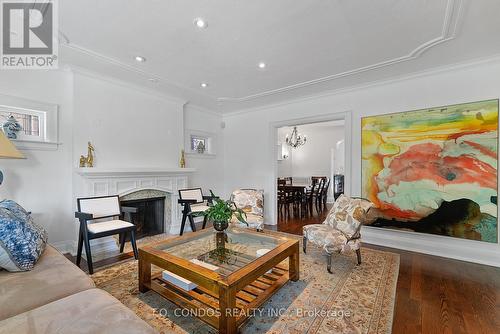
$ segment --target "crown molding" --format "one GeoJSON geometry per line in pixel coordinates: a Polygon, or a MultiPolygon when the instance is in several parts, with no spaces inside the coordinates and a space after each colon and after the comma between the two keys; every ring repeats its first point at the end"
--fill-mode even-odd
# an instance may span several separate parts
{"type": "Polygon", "coordinates": [[[216,110],[211,110],[188,101],[185,105],[185,110],[192,110],[197,111],[208,114],[218,117],[223,117],[223,113],[215,111],[216,110]]]}
{"type": "Polygon", "coordinates": [[[375,81],[365,84],[353,85],[353,86],[327,91],[322,93],[310,95],[288,100],[255,107],[247,108],[231,112],[227,112],[223,114],[223,119],[231,117],[254,112],[261,111],[293,104],[334,96],[341,94],[348,93],[375,87],[393,84],[419,78],[429,76],[440,74],[482,65],[490,63],[500,62],[500,53],[489,57],[485,57],[468,61],[433,68],[409,74],[406,74],[387,79],[375,81]]]}
{"type": "Polygon", "coordinates": [[[70,70],[74,73],[92,78],[97,79],[111,83],[116,85],[135,90],[144,94],[151,95],[156,97],[170,102],[177,103],[183,105],[187,103],[187,100],[170,95],[164,93],[160,91],[127,81],[118,79],[117,78],[101,74],[81,67],[76,65],[71,64],[67,64],[70,70]]]}
{"type": "Polygon", "coordinates": [[[272,90],[266,91],[259,93],[242,97],[223,97],[217,98],[217,103],[240,102],[244,102],[297,89],[304,87],[310,86],[325,82],[332,81],[337,79],[362,73],[368,71],[377,69],[417,59],[425,52],[434,47],[441,44],[454,39],[458,30],[458,26],[461,21],[463,9],[463,4],[464,0],[448,0],[446,7],[441,33],[441,35],[420,45],[406,55],[363,67],[303,82],[272,90]]]}
{"type": "MultiPolygon", "coordinates": [[[[192,88],[177,84],[170,81],[163,77],[148,72],[137,68],[131,65],[111,57],[102,54],[73,43],[69,42],[70,43],[61,43],[61,46],[68,49],[84,55],[88,57],[119,68],[126,71],[134,73],[146,79],[156,79],[160,84],[164,84],[186,92],[207,98],[214,101],[214,98],[192,88]]],[[[73,66],[70,62],[68,65],[73,66]]]]}

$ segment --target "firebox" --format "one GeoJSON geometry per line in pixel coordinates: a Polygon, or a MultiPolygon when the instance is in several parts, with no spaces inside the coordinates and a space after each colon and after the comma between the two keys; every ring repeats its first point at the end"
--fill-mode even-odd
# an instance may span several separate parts
{"type": "Polygon", "coordinates": [[[138,212],[131,214],[132,223],[137,226],[136,234],[136,238],[141,238],[158,234],[164,233],[165,213],[165,197],[153,197],[155,198],[150,198],[127,200],[121,201],[121,206],[133,207],[138,209],[138,212]]]}

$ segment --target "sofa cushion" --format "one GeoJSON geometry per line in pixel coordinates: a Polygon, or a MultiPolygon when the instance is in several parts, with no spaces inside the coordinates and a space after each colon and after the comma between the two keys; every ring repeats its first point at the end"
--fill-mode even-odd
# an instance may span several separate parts
{"type": "Polygon", "coordinates": [[[311,224],[303,227],[303,236],[309,241],[321,247],[329,254],[336,252],[344,253],[353,250],[359,249],[361,244],[359,239],[348,240],[343,233],[327,224],[311,224]]]}
{"type": "Polygon", "coordinates": [[[35,308],[58,299],[68,296],[72,294],[92,288],[95,286],[92,280],[82,271],[51,246],[48,244],[46,249],[35,266],[34,269],[28,272],[17,272],[13,273],[2,270],[0,272],[0,320],[35,308]]]}
{"type": "Polygon", "coordinates": [[[264,217],[264,195],[262,190],[243,189],[239,189],[232,192],[231,199],[235,204],[236,206],[247,214],[251,214],[264,217]]]}
{"type": "Polygon", "coordinates": [[[47,234],[45,230],[34,223],[31,216],[20,206],[16,202],[9,200],[0,201],[0,266],[10,271],[22,271],[31,270],[43,252],[47,241],[47,234]]]}
{"type": "Polygon", "coordinates": [[[40,333],[105,333],[109,334],[116,333],[156,333],[153,329],[117,300],[105,291],[98,289],[90,289],[61,299],[7,319],[0,321],[0,333],[27,333],[31,334],[40,333]]]}
{"type": "Polygon", "coordinates": [[[231,219],[231,223],[238,227],[246,228],[250,228],[260,230],[262,230],[264,225],[264,217],[260,215],[257,215],[249,213],[250,214],[246,214],[246,219],[244,216],[246,223],[247,221],[248,225],[244,223],[240,222],[236,215],[233,214],[233,215],[231,219]]]}

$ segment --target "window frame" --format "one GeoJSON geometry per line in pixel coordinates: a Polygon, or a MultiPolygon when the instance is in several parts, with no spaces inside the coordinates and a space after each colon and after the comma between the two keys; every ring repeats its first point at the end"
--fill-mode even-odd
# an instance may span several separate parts
{"type": "Polygon", "coordinates": [[[208,158],[216,156],[216,144],[217,142],[216,135],[213,133],[195,130],[189,130],[189,129],[185,131],[185,141],[184,145],[185,153],[193,157],[208,157],[208,158]],[[204,153],[198,153],[197,149],[192,147],[192,139],[195,138],[200,139],[205,141],[205,149],[204,153]]]}
{"type": "Polygon", "coordinates": [[[0,110],[8,112],[34,115],[39,116],[40,136],[34,136],[26,135],[23,133],[18,133],[18,138],[13,140],[12,141],[18,149],[35,150],[57,150],[59,144],[58,139],[58,105],[35,101],[17,97],[0,94],[0,110]]]}
{"type": "Polygon", "coordinates": [[[8,106],[0,105],[0,112],[8,114],[12,114],[12,113],[25,115],[36,116],[38,117],[39,127],[39,136],[25,134],[22,130],[17,133],[17,140],[22,141],[33,141],[42,142],[46,141],[46,124],[47,116],[46,112],[21,108],[17,108],[8,106]]]}

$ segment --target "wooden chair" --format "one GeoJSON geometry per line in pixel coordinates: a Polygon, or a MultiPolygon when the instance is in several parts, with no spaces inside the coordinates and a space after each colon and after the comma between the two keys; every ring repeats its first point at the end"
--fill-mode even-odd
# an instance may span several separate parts
{"type": "Polygon", "coordinates": [[[119,198],[116,194],[115,196],[110,196],[83,198],[77,198],[78,211],[74,215],[80,222],[76,265],[80,266],[83,245],[85,245],[85,250],[89,272],[93,275],[93,265],[90,244],[90,240],[104,237],[119,234],[120,246],[120,252],[123,252],[127,232],[130,234],[130,240],[133,250],[135,259],[138,259],[138,254],[135,236],[136,226],[131,223],[131,213],[137,213],[137,208],[122,207],[119,202],[119,198]],[[123,213],[125,217],[125,221],[119,219],[123,213]],[[95,220],[99,221],[88,223],[95,220]]]}
{"type": "MultiPolygon", "coordinates": [[[[189,219],[191,230],[195,233],[196,229],[194,222],[193,213],[202,212],[209,208],[208,204],[211,203],[214,197],[212,196],[204,196],[201,188],[193,188],[189,189],[179,189],[179,198],[178,203],[183,206],[182,214],[183,214],[182,218],[180,234],[182,237],[185,227],[186,219],[189,219]]],[[[207,218],[205,215],[203,222],[202,229],[206,228],[207,218]]]]}
{"type": "Polygon", "coordinates": [[[328,191],[330,187],[330,178],[326,178],[326,182],[325,182],[322,190],[321,197],[322,210],[326,210],[327,206],[326,207],[328,195],[328,191]]]}
{"type": "Polygon", "coordinates": [[[326,178],[327,177],[314,177],[313,175],[312,180],[313,184],[312,191],[312,203],[313,201],[315,207],[318,214],[320,214],[322,210],[322,208],[320,204],[322,199],[321,197],[326,178]]]}

